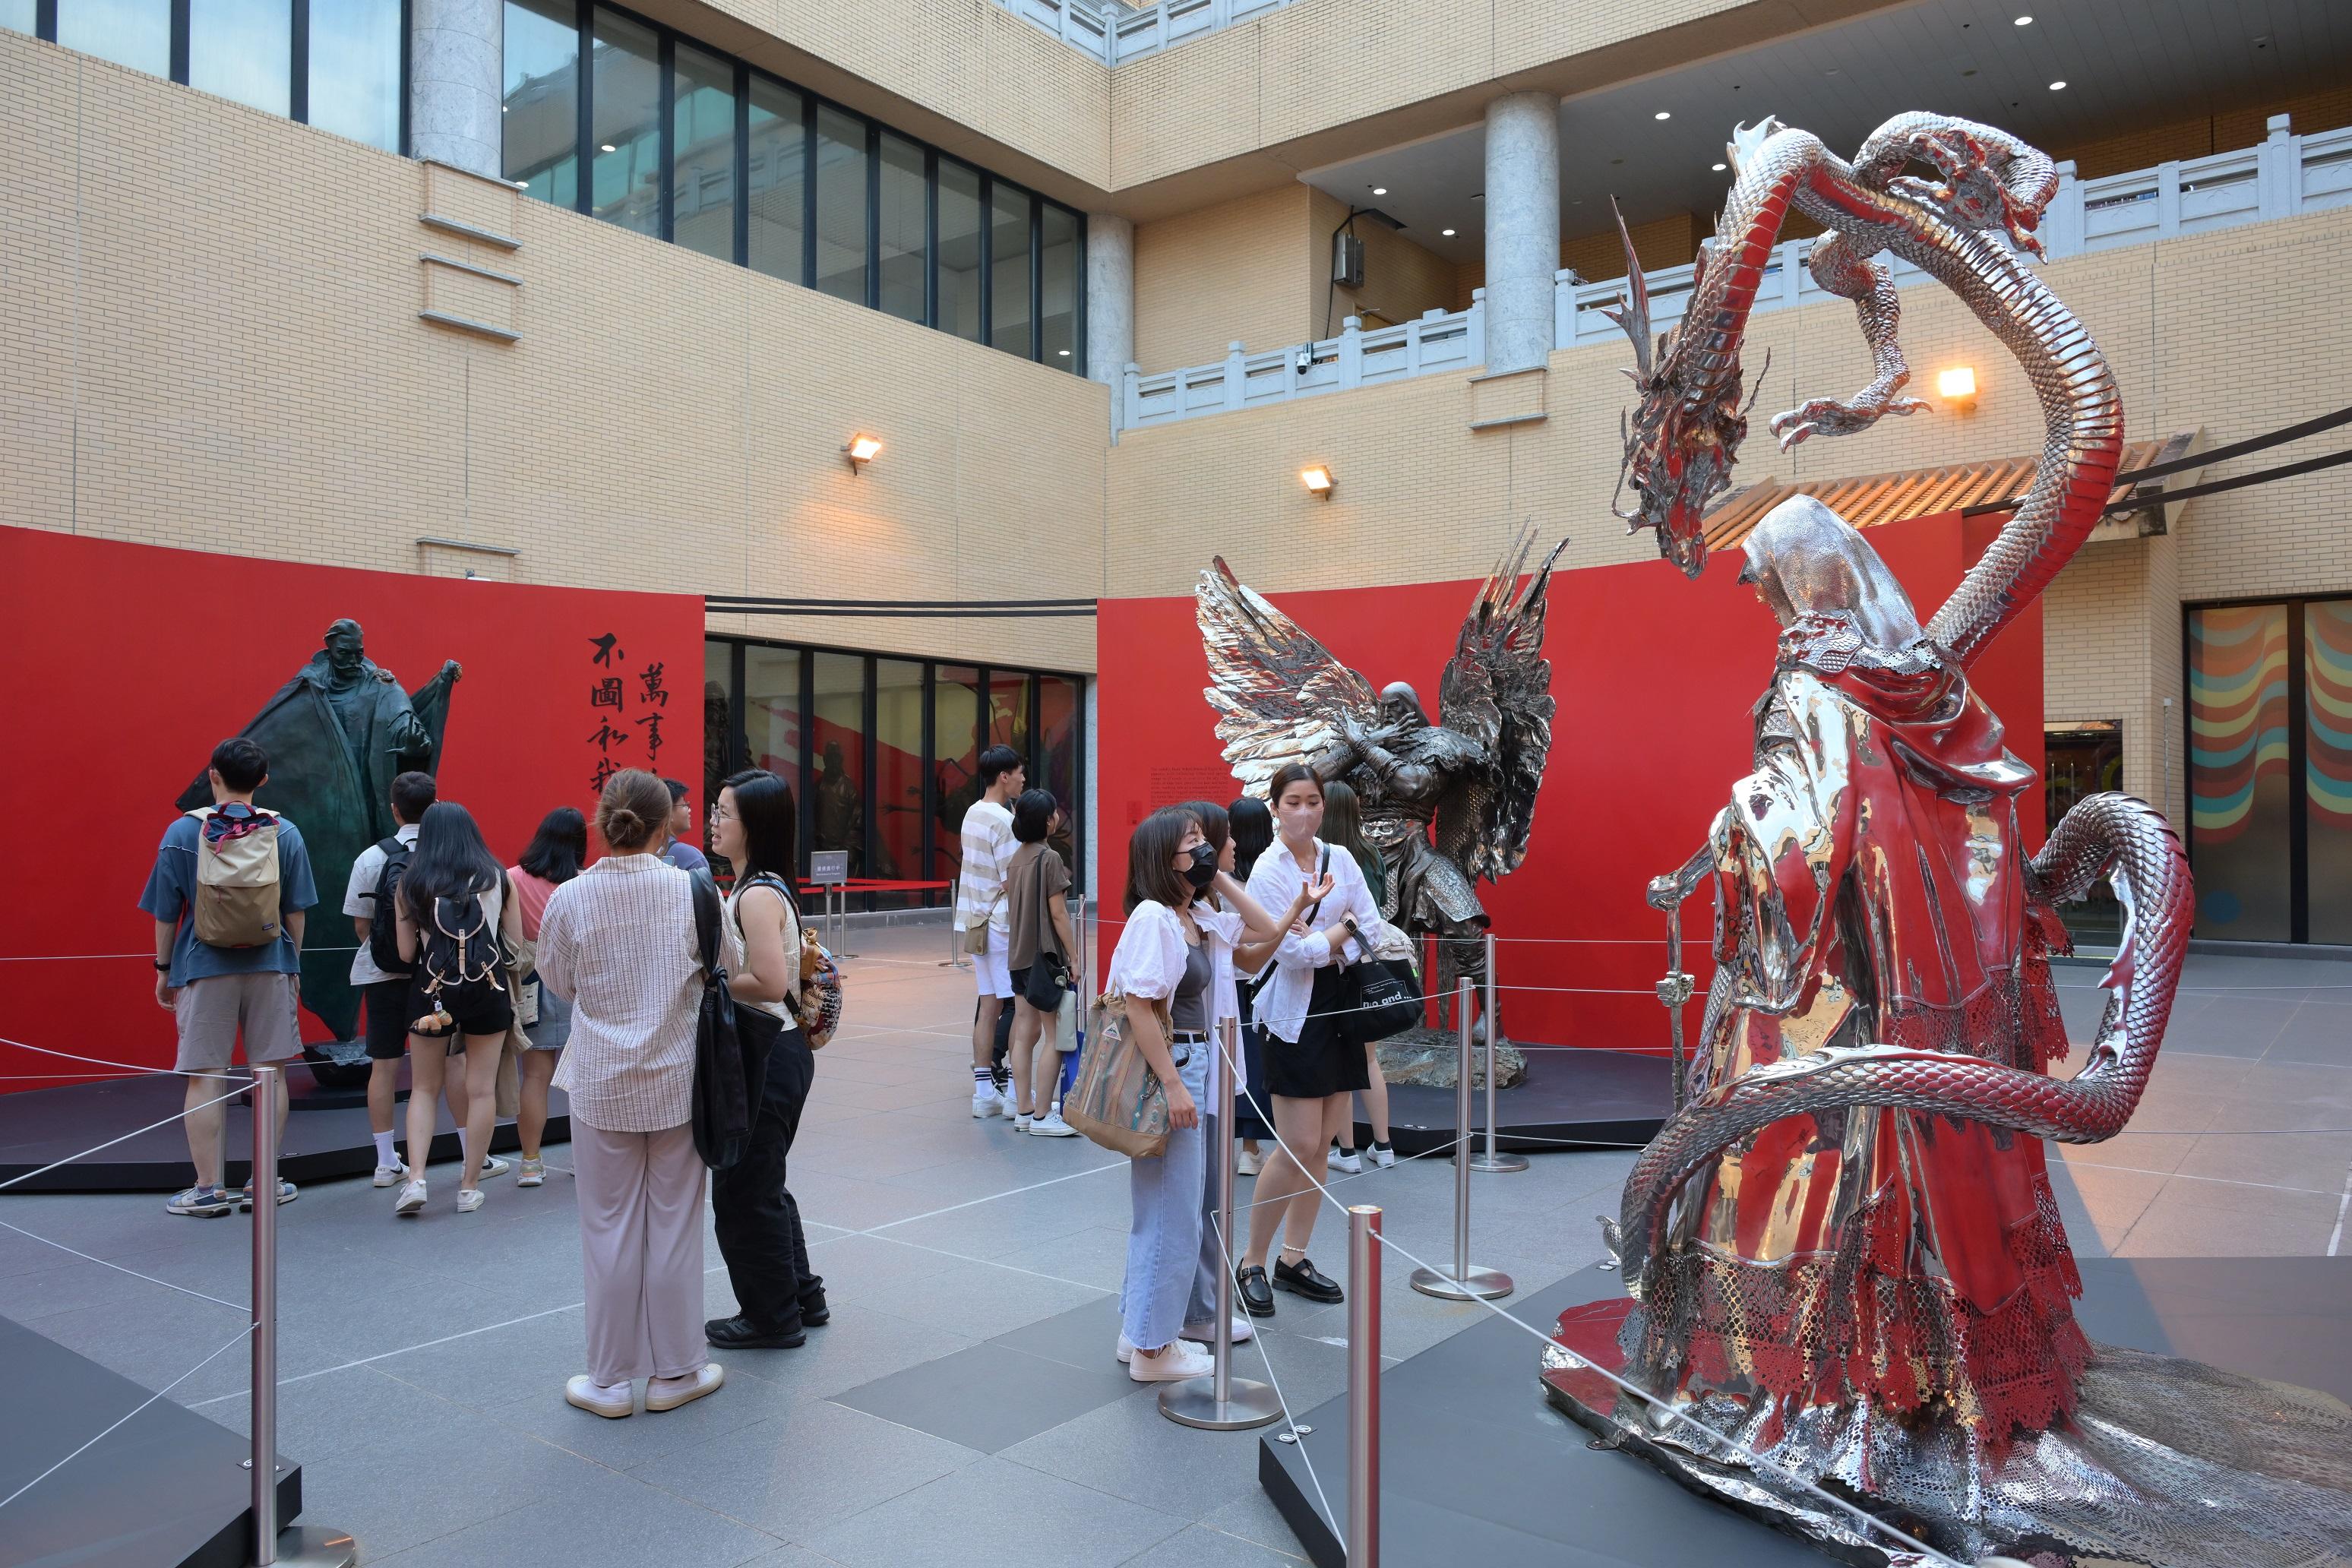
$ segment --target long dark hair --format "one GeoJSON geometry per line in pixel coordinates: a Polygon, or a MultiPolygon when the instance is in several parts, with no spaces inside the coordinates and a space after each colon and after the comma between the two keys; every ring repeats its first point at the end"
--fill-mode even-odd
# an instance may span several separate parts
{"type": "Polygon", "coordinates": [[[554,885],[565,882],[579,875],[589,851],[585,816],[574,806],[559,806],[547,814],[518,861],[520,870],[554,885]]]}
{"type": "Polygon", "coordinates": [[[1171,806],[1156,809],[1133,830],[1129,839],[1129,861],[1123,901],[1124,910],[1130,915],[1142,901],[1157,901],[1173,911],[1181,910],[1193,901],[1192,889],[1172,862],[1188,828],[1196,826],[1196,818],[1188,807],[1171,806]]]}
{"type": "Polygon", "coordinates": [[[733,793],[733,814],[744,835],[744,858],[735,869],[739,882],[762,873],[783,881],[789,889],[796,871],[797,810],[791,786],[774,773],[752,768],[728,776],[719,787],[733,793]]]}
{"type": "Polygon", "coordinates": [[[414,922],[426,931],[434,926],[435,901],[439,899],[465,900],[499,886],[504,871],[491,854],[474,818],[463,805],[442,800],[426,809],[420,819],[418,837],[399,884],[399,894],[414,922]]]}
{"type": "Polygon", "coordinates": [[[1335,780],[1323,786],[1325,811],[1321,838],[1349,852],[1370,882],[1377,858],[1363,837],[1360,799],[1351,786],[1343,781],[1335,780]]]}
{"type": "Polygon", "coordinates": [[[1271,811],[1265,801],[1245,795],[1232,802],[1226,809],[1231,835],[1235,847],[1235,878],[1245,886],[1256,861],[1274,844],[1275,831],[1271,811]]]}

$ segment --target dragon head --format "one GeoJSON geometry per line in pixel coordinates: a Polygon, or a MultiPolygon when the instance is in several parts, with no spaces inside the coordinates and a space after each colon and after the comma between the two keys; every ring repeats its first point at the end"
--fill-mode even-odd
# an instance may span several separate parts
{"type": "MultiPolygon", "coordinates": [[[[1635,364],[1624,372],[1637,387],[1637,401],[1621,424],[1624,446],[1619,489],[1630,479],[1639,504],[1632,510],[1611,508],[1633,530],[1654,528],[1661,553],[1695,580],[1704,572],[1706,552],[1703,523],[1708,503],[1727,488],[1748,423],[1735,336],[1728,348],[1692,353],[1678,327],[1657,335],[1653,344],[1646,282],[1622,215],[1612,205],[1626,257],[1629,294],[1603,312],[1627,333],[1635,350],[1635,364]]],[[[1691,299],[1698,300],[1711,250],[1703,247],[1696,267],[1691,299]]]]}

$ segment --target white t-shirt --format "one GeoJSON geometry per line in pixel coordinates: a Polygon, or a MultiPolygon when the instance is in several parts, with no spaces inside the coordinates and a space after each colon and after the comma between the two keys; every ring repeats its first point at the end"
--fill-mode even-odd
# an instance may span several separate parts
{"type": "MultiPolygon", "coordinates": [[[[397,918],[394,911],[387,910],[379,915],[374,906],[374,896],[386,858],[380,844],[370,844],[353,862],[341,908],[343,914],[353,918],[389,922],[397,918]]],[[[351,984],[362,985],[406,976],[385,973],[374,962],[368,942],[362,941],[354,953],[350,974],[351,984]]],[[[419,825],[400,826],[394,837],[413,850],[418,837],[419,825]]]]}
{"type": "MultiPolygon", "coordinates": [[[[1122,995],[1164,999],[1172,997],[1185,973],[1188,947],[1181,917],[1163,904],[1147,900],[1130,912],[1110,961],[1106,990],[1122,995]]],[[[1195,921],[1212,961],[1211,991],[1204,1002],[1210,1023],[1212,1049],[1205,1088],[1211,1098],[1207,1110],[1214,1110],[1220,1083],[1224,1020],[1238,1020],[1238,1000],[1234,971],[1234,946],[1245,929],[1241,914],[1194,904],[1195,921]]],[[[1237,1061],[1236,1100],[1248,1090],[1245,1060],[1237,1061]]]]}

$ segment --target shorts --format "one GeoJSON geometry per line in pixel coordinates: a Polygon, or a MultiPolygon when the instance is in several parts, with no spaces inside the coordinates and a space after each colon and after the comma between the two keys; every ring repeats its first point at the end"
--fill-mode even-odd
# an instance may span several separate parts
{"type": "Polygon", "coordinates": [[[971,955],[978,995],[983,997],[993,996],[1009,999],[1015,994],[1008,967],[1009,932],[992,928],[989,933],[987,952],[971,955]]]}
{"type": "Polygon", "coordinates": [[[441,988],[436,994],[429,995],[423,982],[412,982],[409,1031],[419,1038],[450,1040],[454,1049],[457,1036],[487,1036],[506,1034],[515,1023],[511,997],[503,987],[485,979],[441,988]],[[417,1027],[417,1021],[432,1016],[436,1003],[454,1019],[454,1028],[417,1027]]]}
{"type": "Polygon", "coordinates": [[[229,1067],[241,1031],[247,1063],[281,1062],[302,1055],[298,977],[275,971],[215,976],[193,981],[180,988],[173,1006],[178,1027],[177,1069],[184,1072],[215,1072],[229,1067]]]}
{"type": "Polygon", "coordinates": [[[397,1060],[405,1053],[410,1023],[416,1015],[411,1005],[412,982],[406,975],[368,984],[361,988],[365,1000],[365,1043],[370,1060],[397,1060]]]}
{"type": "Polygon", "coordinates": [[[523,1031],[530,1049],[537,1051],[559,1052],[568,1041],[572,1017],[572,1005],[541,983],[539,986],[538,1017],[535,1022],[524,1025],[523,1031]]]}

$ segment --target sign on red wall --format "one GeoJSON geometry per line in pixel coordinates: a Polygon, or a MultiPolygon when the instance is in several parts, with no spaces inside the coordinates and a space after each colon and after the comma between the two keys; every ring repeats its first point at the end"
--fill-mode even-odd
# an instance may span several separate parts
{"type": "MultiPolygon", "coordinates": [[[[1555,573],[1550,584],[1547,645],[1559,710],[1527,862],[1513,877],[1480,887],[1501,945],[1497,964],[1504,1028],[1513,1039],[1621,1049],[1664,1050],[1667,1026],[1652,988],[1664,970],[1664,920],[1643,900],[1649,878],[1678,868],[1703,843],[1735,780],[1750,771],[1751,708],[1771,679],[1777,629],[1769,613],[1737,577],[1744,561],[1737,550],[1716,553],[1696,583],[1661,561],[1555,573]]],[[[1238,789],[1219,756],[1192,599],[1104,600],[1098,615],[1099,761],[1105,951],[1116,941],[1129,831],[1153,807],[1188,798],[1230,799],[1238,789]]],[[[1270,595],[1277,605],[1376,687],[1406,679],[1433,706],[1442,672],[1480,584],[1463,582],[1270,595]]],[[[1948,595],[1999,522],[1943,515],[1874,528],[1867,536],[1910,593],[1924,621],[1948,595]]],[[[2032,607],[1980,658],[1971,679],[2006,725],[2008,748],[2038,772],[2042,764],[2042,619],[2032,607]]],[[[1711,908],[1704,891],[1685,909],[1685,963],[1705,987],[1711,908]]],[[[2021,801],[2026,843],[2037,847],[2043,835],[2037,795],[2021,801]]],[[[1235,557],[1229,564],[1248,584],[1253,563],[1235,557]]]]}
{"type": "MultiPolygon", "coordinates": [[[[698,784],[702,770],[702,607],[694,596],[562,589],[307,565],[93,540],[39,531],[0,529],[0,614],[15,681],[5,707],[10,742],[0,793],[13,846],[0,908],[0,1038],[117,1061],[170,1066],[173,1027],[152,996],[152,921],[135,907],[174,804],[221,738],[238,733],[320,648],[328,625],[345,616],[362,623],[367,657],[414,691],[453,658],[463,667],[450,702],[438,773],[440,797],[467,805],[501,863],[511,864],[547,810],[566,804],[592,814],[600,768],[645,765],[698,784]]],[[[41,1058],[0,1046],[0,1090],[26,1089],[41,1058]]],[[[320,902],[341,906],[349,863],[315,867],[320,902]]],[[[318,1018],[305,1015],[306,1038],[324,1037],[318,1018]]]]}

